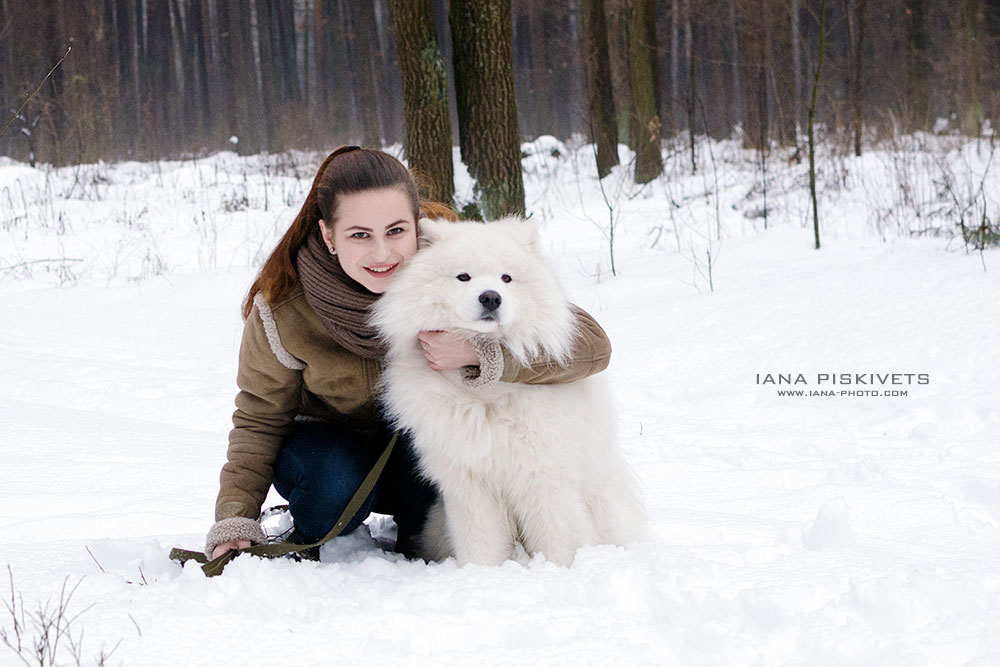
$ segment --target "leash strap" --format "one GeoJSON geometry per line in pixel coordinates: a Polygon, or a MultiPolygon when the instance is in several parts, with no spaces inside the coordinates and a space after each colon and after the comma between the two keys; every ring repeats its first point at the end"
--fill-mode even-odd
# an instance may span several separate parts
{"type": "Polygon", "coordinates": [[[230,550],[210,561],[203,552],[172,548],[168,557],[183,564],[191,559],[199,563],[208,578],[222,573],[224,568],[232,559],[245,552],[258,557],[274,558],[320,546],[338,536],[349,522],[357,513],[375,486],[388,460],[397,439],[398,432],[394,432],[381,455],[354,494],[340,517],[328,534],[319,541],[309,544],[294,544],[286,542],[281,543],[254,545],[248,548],[230,550]]]}

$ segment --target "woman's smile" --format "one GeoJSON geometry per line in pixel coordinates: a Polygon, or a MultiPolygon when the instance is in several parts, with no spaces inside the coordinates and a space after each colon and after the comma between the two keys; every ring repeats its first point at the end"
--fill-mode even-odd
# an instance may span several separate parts
{"type": "Polygon", "coordinates": [[[396,269],[400,264],[399,262],[386,265],[375,265],[362,267],[373,276],[377,278],[385,278],[394,273],[396,269]]]}

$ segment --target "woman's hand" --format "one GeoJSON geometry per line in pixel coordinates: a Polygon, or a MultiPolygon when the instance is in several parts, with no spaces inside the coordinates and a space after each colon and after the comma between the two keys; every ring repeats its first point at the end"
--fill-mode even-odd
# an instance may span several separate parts
{"type": "Polygon", "coordinates": [[[479,366],[479,358],[470,340],[457,334],[445,331],[420,331],[418,337],[423,353],[431,369],[437,371],[451,370],[469,366],[479,366]]]}
{"type": "Polygon", "coordinates": [[[246,548],[251,547],[251,542],[248,540],[232,540],[218,545],[213,549],[211,557],[213,560],[230,550],[246,548]]]}

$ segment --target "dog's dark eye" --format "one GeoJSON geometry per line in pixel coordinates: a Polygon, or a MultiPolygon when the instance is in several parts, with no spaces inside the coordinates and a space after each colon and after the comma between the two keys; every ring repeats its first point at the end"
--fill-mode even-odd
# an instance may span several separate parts
{"type": "Polygon", "coordinates": [[[503,274],[501,277],[502,282],[506,283],[510,283],[512,280],[511,276],[508,274],[503,274]]]}
{"type": "Polygon", "coordinates": [[[456,276],[456,278],[460,281],[465,282],[471,280],[470,274],[466,273],[461,273],[456,276]]]}

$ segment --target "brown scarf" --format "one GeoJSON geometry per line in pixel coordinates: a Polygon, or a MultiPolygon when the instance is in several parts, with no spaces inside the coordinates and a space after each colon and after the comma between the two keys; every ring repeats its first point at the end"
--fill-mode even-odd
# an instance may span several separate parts
{"type": "Polygon", "coordinates": [[[377,330],[368,324],[369,308],[378,297],[345,273],[337,256],[330,254],[317,228],[300,248],[296,260],[296,266],[307,303],[315,310],[327,331],[337,343],[353,353],[368,359],[379,360],[385,355],[386,347],[378,337],[377,330]]]}

